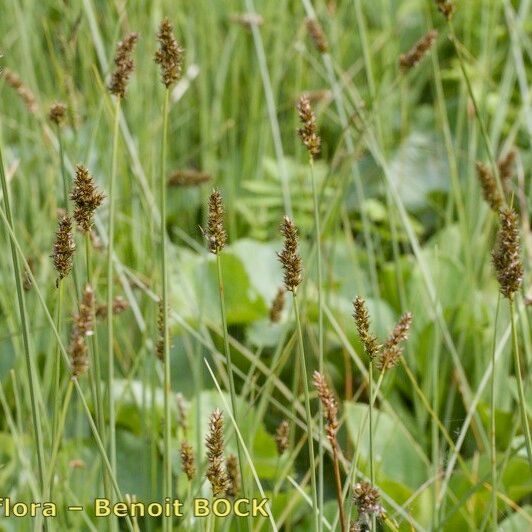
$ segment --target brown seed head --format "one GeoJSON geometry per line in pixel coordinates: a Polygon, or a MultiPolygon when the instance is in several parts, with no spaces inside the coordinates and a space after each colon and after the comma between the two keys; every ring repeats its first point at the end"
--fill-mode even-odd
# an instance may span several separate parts
{"type": "Polygon", "coordinates": [[[155,62],[160,65],[162,81],[167,89],[175,82],[181,78],[182,72],[183,49],[178,44],[173,34],[173,27],[167,17],[161,21],[157,37],[160,45],[155,55],[155,62]]]}
{"type": "Polygon", "coordinates": [[[130,76],[134,69],[134,62],[132,58],[132,54],[135,46],[138,40],[138,34],[133,32],[127,34],[122,41],[119,42],[117,46],[114,61],[115,65],[115,69],[113,73],[108,87],[111,93],[119,98],[123,98],[126,92],[127,86],[130,76]]]}
{"type": "Polygon", "coordinates": [[[287,420],[281,421],[276,430],[275,436],[275,440],[277,451],[280,456],[284,454],[288,448],[289,444],[289,424],[287,420]]]}
{"type": "Polygon", "coordinates": [[[514,174],[514,170],[515,162],[517,154],[516,150],[512,148],[502,157],[498,160],[497,164],[500,178],[502,183],[503,189],[507,192],[509,188],[509,183],[514,174]]]}
{"type": "Polygon", "coordinates": [[[336,434],[339,426],[337,418],[338,407],[337,402],[323,375],[316,370],[313,375],[313,383],[318,393],[319,398],[322,404],[324,415],[326,422],[326,429],[327,439],[330,441],[331,445],[336,445],[336,434]]]}
{"type": "Polygon", "coordinates": [[[218,190],[214,189],[209,198],[208,211],[208,223],[207,230],[205,233],[209,246],[209,251],[214,254],[220,253],[226,243],[227,238],[227,234],[224,227],[224,209],[222,197],[218,190]]]}
{"type": "Polygon", "coordinates": [[[58,127],[63,124],[66,118],[66,106],[60,102],[55,102],[50,108],[48,118],[49,116],[50,121],[57,125],[58,127]]]}
{"type": "Polygon", "coordinates": [[[447,20],[451,20],[452,17],[456,8],[452,0],[435,0],[438,9],[443,15],[447,20]]]}
{"type": "Polygon", "coordinates": [[[211,181],[212,177],[210,174],[193,169],[181,169],[173,172],[169,177],[167,183],[169,187],[192,187],[201,185],[211,181]]]}
{"type": "Polygon", "coordinates": [[[353,487],[353,501],[356,506],[360,516],[367,516],[374,515],[378,518],[384,514],[384,509],[380,503],[380,496],[378,490],[369,483],[364,481],[356,483],[353,487]]]}
{"type": "Polygon", "coordinates": [[[237,457],[233,454],[229,454],[226,459],[226,468],[228,480],[228,484],[227,495],[232,497],[236,497],[240,490],[240,476],[237,457]]]}
{"type": "Polygon", "coordinates": [[[208,465],[206,476],[211,485],[214,496],[225,496],[229,487],[229,481],[224,464],[224,459],[223,455],[224,451],[223,418],[222,413],[218,408],[211,413],[209,424],[209,431],[206,438],[207,455],[208,465]]]}
{"type": "Polygon", "coordinates": [[[438,34],[437,30],[431,30],[424,36],[405,54],[400,55],[399,63],[402,70],[405,71],[410,69],[417,65],[425,56],[433,45],[437,38],[438,34]]]}
{"type": "Polygon", "coordinates": [[[409,312],[403,314],[394,328],[390,336],[384,345],[378,361],[377,366],[381,371],[386,371],[396,366],[403,352],[403,346],[400,344],[408,339],[408,334],[412,321],[412,314],[409,312]]]}
{"type": "Polygon", "coordinates": [[[157,328],[158,332],[158,338],[156,344],[156,355],[158,359],[162,362],[164,362],[165,342],[164,312],[164,307],[163,302],[161,297],[158,302],[157,328]]]}
{"type": "Polygon", "coordinates": [[[92,335],[94,331],[94,293],[91,286],[87,284],[84,290],[78,311],[73,317],[73,326],[69,350],[71,361],[71,374],[73,378],[77,378],[84,374],[88,369],[89,365],[87,344],[86,343],[86,337],[92,335]]]}
{"type": "Polygon", "coordinates": [[[270,308],[269,316],[272,323],[277,323],[280,321],[282,313],[285,303],[285,294],[286,290],[281,286],[278,290],[270,308]]]}
{"type": "Polygon", "coordinates": [[[23,288],[26,292],[30,291],[33,285],[32,279],[30,275],[30,271],[33,275],[34,271],[34,266],[35,262],[33,258],[31,257],[27,258],[27,263],[29,268],[28,269],[24,268],[23,277],[23,288]]]}
{"type": "Polygon", "coordinates": [[[365,301],[362,297],[357,296],[353,303],[354,308],[354,312],[353,316],[355,320],[355,323],[359,337],[363,345],[366,355],[373,361],[378,355],[381,348],[376,337],[370,332],[370,320],[365,301]]]}
{"type": "Polygon", "coordinates": [[[284,285],[287,290],[295,293],[301,281],[302,275],[302,263],[301,258],[298,252],[298,235],[297,228],[294,223],[289,217],[285,216],[281,226],[281,232],[284,237],[284,246],[282,251],[278,255],[280,261],[284,272],[284,285]]]}
{"type": "Polygon", "coordinates": [[[312,41],[314,45],[319,53],[326,53],[328,50],[328,43],[324,32],[321,26],[318,21],[314,18],[308,17],[305,22],[307,30],[312,41]]]}
{"type": "Polygon", "coordinates": [[[196,474],[195,458],[193,448],[187,441],[182,441],[180,451],[182,470],[186,475],[189,481],[193,480],[195,478],[196,474]]]}
{"type": "Polygon", "coordinates": [[[312,110],[308,96],[301,96],[297,104],[297,108],[300,121],[302,125],[297,131],[302,142],[305,146],[311,158],[316,159],[320,153],[321,139],[318,134],[315,114],[312,110]]]}
{"type": "Polygon", "coordinates": [[[0,72],[3,76],[7,85],[13,89],[14,89],[25,105],[30,113],[34,113],[37,111],[38,107],[36,99],[33,93],[23,82],[19,75],[15,72],[8,68],[4,68],[2,72],[0,72]]]}
{"type": "MultiPolygon", "coordinates": [[[[122,296],[118,295],[113,299],[112,306],[112,315],[118,315],[120,314],[129,308],[129,303],[122,296]]],[[[96,317],[99,319],[103,319],[107,318],[107,304],[99,304],[96,309],[96,317]]]]}
{"type": "Polygon", "coordinates": [[[72,221],[70,217],[66,215],[61,217],[58,223],[58,229],[56,232],[56,238],[53,247],[52,259],[54,267],[58,274],[58,277],[56,281],[56,286],[58,286],[60,281],[70,273],[73,263],[73,255],[76,248],[72,233],[72,221]]]}
{"type": "Polygon", "coordinates": [[[493,211],[497,213],[503,204],[503,199],[500,193],[494,176],[488,166],[481,162],[477,162],[476,165],[478,179],[482,189],[483,197],[493,211]]]}
{"type": "Polygon", "coordinates": [[[73,215],[78,227],[82,232],[87,233],[91,231],[93,224],[93,218],[95,210],[101,205],[105,197],[101,192],[99,192],[93,178],[87,169],[82,164],[77,164],[75,172],[74,186],[70,194],[70,199],[74,201],[75,207],[73,215]]]}
{"type": "Polygon", "coordinates": [[[500,227],[497,236],[495,248],[492,252],[492,259],[500,287],[501,294],[508,299],[512,300],[515,293],[519,288],[523,279],[524,271],[520,256],[520,242],[517,213],[509,208],[505,208],[500,211],[499,215],[500,227]]]}
{"type": "Polygon", "coordinates": [[[178,424],[182,429],[185,434],[186,434],[188,427],[188,414],[189,406],[185,398],[182,393],[177,393],[175,397],[176,398],[176,402],[178,414],[178,424]]]}
{"type": "Polygon", "coordinates": [[[364,530],[365,529],[363,524],[359,521],[351,520],[350,525],[349,532],[363,532],[364,530]]]}
{"type": "Polygon", "coordinates": [[[231,22],[239,24],[244,27],[250,29],[253,25],[258,27],[263,25],[264,21],[263,16],[253,13],[237,13],[230,16],[231,22]]]}

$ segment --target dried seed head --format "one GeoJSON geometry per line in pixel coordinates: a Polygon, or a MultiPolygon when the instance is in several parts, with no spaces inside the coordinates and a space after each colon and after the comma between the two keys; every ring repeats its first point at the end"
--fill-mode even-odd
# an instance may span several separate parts
{"type": "Polygon", "coordinates": [[[276,430],[275,436],[275,440],[277,451],[280,457],[288,449],[289,443],[289,424],[287,420],[281,421],[276,430]]]}
{"type": "Polygon", "coordinates": [[[189,406],[185,398],[181,393],[177,393],[175,397],[176,398],[176,402],[178,414],[178,424],[182,429],[185,434],[186,434],[188,427],[188,414],[189,406]]]}
{"type": "Polygon", "coordinates": [[[53,252],[51,256],[52,258],[54,267],[58,274],[58,277],[56,281],[56,286],[58,286],[60,281],[70,273],[73,263],[73,255],[76,248],[72,233],[72,221],[70,217],[66,215],[58,221],[58,228],[55,241],[53,245],[53,252]]]}
{"type": "Polygon", "coordinates": [[[410,69],[417,65],[425,56],[433,45],[437,38],[438,34],[437,30],[431,30],[423,37],[405,54],[400,55],[399,63],[402,70],[405,71],[410,69]]]}
{"type": "Polygon", "coordinates": [[[365,301],[362,297],[357,296],[353,303],[354,308],[354,312],[353,316],[355,320],[355,323],[359,337],[363,345],[366,355],[373,361],[378,355],[381,348],[376,337],[370,332],[370,320],[365,301]]]}
{"type": "Polygon", "coordinates": [[[452,17],[456,8],[452,0],[435,0],[438,9],[443,15],[449,21],[452,17]]]}
{"type": "Polygon", "coordinates": [[[503,199],[500,193],[494,176],[488,166],[481,162],[477,162],[476,165],[478,179],[482,189],[483,197],[493,211],[497,213],[503,204],[503,199]]]}
{"type": "Polygon", "coordinates": [[[403,352],[403,346],[400,344],[408,339],[408,334],[412,321],[412,314],[407,311],[399,320],[387,341],[384,345],[378,361],[377,366],[381,371],[386,371],[396,366],[403,352]]]}
{"type": "Polygon", "coordinates": [[[91,231],[93,224],[93,218],[95,210],[101,205],[105,197],[101,192],[99,192],[93,178],[87,169],[82,164],[77,164],[75,172],[74,186],[69,198],[74,201],[75,207],[73,215],[78,227],[82,232],[87,233],[91,231]]]}
{"type": "Polygon", "coordinates": [[[362,532],[365,530],[367,530],[361,522],[357,521],[351,520],[350,525],[349,532],[362,532]]]}
{"type": "Polygon", "coordinates": [[[73,326],[69,350],[71,361],[71,374],[73,378],[77,378],[84,374],[88,369],[89,365],[88,354],[88,350],[86,342],[86,337],[92,335],[94,331],[94,293],[91,286],[87,284],[83,293],[78,312],[73,317],[73,326]]]}
{"type": "Polygon", "coordinates": [[[27,108],[30,113],[34,113],[37,111],[38,107],[36,99],[33,93],[23,82],[17,73],[8,68],[4,68],[2,73],[6,83],[10,87],[15,90],[27,108]]]}
{"type": "Polygon", "coordinates": [[[280,287],[278,290],[270,308],[269,316],[272,323],[277,323],[280,321],[282,313],[285,303],[285,291],[284,287],[280,287]]]}
{"type": "Polygon", "coordinates": [[[57,125],[58,127],[63,124],[66,118],[66,106],[60,102],[55,102],[50,108],[48,118],[49,116],[50,121],[57,125]]]}
{"type": "Polygon", "coordinates": [[[307,18],[305,22],[307,30],[312,41],[318,52],[322,53],[326,53],[328,50],[328,43],[324,32],[321,26],[318,21],[314,18],[307,18]]]}
{"type": "Polygon", "coordinates": [[[192,446],[186,441],[182,441],[180,451],[182,470],[186,475],[189,481],[194,480],[196,473],[195,459],[194,452],[192,446]]]}
{"type": "Polygon", "coordinates": [[[289,217],[285,216],[281,226],[281,232],[284,237],[284,246],[282,251],[278,255],[280,261],[284,272],[284,285],[287,290],[295,293],[301,281],[302,275],[302,263],[301,258],[298,252],[298,235],[297,228],[294,223],[289,217]]]}
{"type": "Polygon", "coordinates": [[[240,490],[240,476],[237,457],[233,454],[229,454],[226,459],[226,468],[228,480],[228,484],[227,495],[233,497],[237,496],[240,490]]]}
{"type": "Polygon", "coordinates": [[[208,222],[207,231],[204,233],[208,241],[209,247],[209,251],[214,254],[220,253],[226,243],[227,238],[227,234],[224,227],[224,209],[222,197],[218,190],[214,189],[209,197],[208,210],[208,222]]]}
{"type": "Polygon", "coordinates": [[[509,183],[514,173],[515,159],[516,161],[517,154],[516,150],[512,148],[502,157],[498,160],[497,164],[500,178],[502,183],[503,189],[507,192],[509,188],[509,183]]]}
{"type": "Polygon", "coordinates": [[[229,486],[229,482],[224,464],[224,459],[223,455],[224,451],[223,418],[222,413],[218,408],[211,413],[209,424],[209,431],[206,438],[207,455],[208,465],[206,476],[211,485],[214,496],[224,496],[227,492],[229,486]]]}
{"type": "Polygon", "coordinates": [[[35,262],[33,258],[29,257],[27,260],[28,268],[24,268],[23,277],[23,288],[26,292],[30,291],[33,286],[32,277],[31,279],[30,272],[34,274],[34,262],[35,262]]]}
{"type": "Polygon", "coordinates": [[[164,362],[165,344],[165,337],[164,314],[164,307],[163,302],[161,297],[158,302],[157,328],[158,334],[158,338],[156,344],[156,355],[158,359],[162,362],[164,362]]]}
{"type": "Polygon", "coordinates": [[[120,98],[124,97],[126,92],[127,86],[130,76],[134,69],[134,62],[131,56],[138,39],[138,34],[133,32],[127,34],[122,41],[119,42],[117,46],[114,61],[115,65],[115,69],[112,75],[109,85],[109,89],[112,94],[120,98]]]}
{"type": "Polygon", "coordinates": [[[181,78],[182,72],[183,49],[178,44],[173,34],[173,27],[167,17],[161,21],[157,37],[160,46],[155,55],[155,62],[160,65],[162,81],[167,89],[175,82],[181,78]]]}
{"type": "Polygon", "coordinates": [[[360,516],[366,517],[372,515],[379,517],[384,514],[384,509],[380,503],[380,496],[378,490],[369,483],[367,482],[358,482],[353,487],[353,501],[356,506],[360,516]]]}
{"type": "Polygon", "coordinates": [[[297,108],[300,121],[302,125],[297,131],[302,142],[305,146],[311,158],[316,159],[320,152],[321,139],[318,134],[315,114],[312,110],[309,99],[305,96],[301,96],[297,104],[297,108]]]}
{"type": "Polygon", "coordinates": [[[500,211],[499,215],[500,227],[497,236],[495,248],[492,252],[492,258],[497,277],[500,287],[500,291],[502,295],[512,301],[514,293],[519,289],[523,279],[524,271],[520,256],[520,241],[517,215],[511,208],[505,208],[500,211]]]}
{"type": "MultiPolygon", "coordinates": [[[[112,306],[112,315],[118,315],[120,314],[129,308],[129,303],[122,296],[118,295],[113,299],[112,306]]],[[[107,318],[108,313],[106,304],[99,304],[96,309],[96,317],[99,319],[103,319],[107,318]]]]}
{"type": "Polygon", "coordinates": [[[326,422],[326,430],[327,438],[332,445],[336,445],[336,434],[339,426],[337,418],[338,407],[337,402],[323,375],[316,370],[313,375],[313,383],[318,393],[319,398],[322,404],[324,415],[326,422]]]}
{"type": "Polygon", "coordinates": [[[201,185],[211,181],[212,177],[210,174],[192,169],[181,169],[173,172],[169,177],[167,183],[169,187],[192,187],[201,185]]]}

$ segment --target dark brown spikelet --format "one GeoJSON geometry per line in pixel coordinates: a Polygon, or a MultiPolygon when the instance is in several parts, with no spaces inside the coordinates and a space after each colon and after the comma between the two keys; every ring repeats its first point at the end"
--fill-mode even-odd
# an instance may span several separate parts
{"type": "Polygon", "coordinates": [[[196,473],[195,459],[194,452],[192,447],[186,440],[181,443],[180,453],[182,469],[186,475],[189,481],[194,480],[196,473]]]}
{"type": "Polygon", "coordinates": [[[51,122],[53,122],[58,127],[62,125],[66,119],[66,106],[60,102],[56,102],[51,105],[48,116],[51,122]]]}
{"type": "Polygon", "coordinates": [[[384,509],[380,503],[380,496],[378,490],[369,483],[364,481],[356,483],[353,487],[353,501],[357,508],[360,517],[367,517],[373,515],[380,518],[384,513],[384,509]]]}
{"type": "Polygon", "coordinates": [[[362,524],[359,521],[351,520],[349,530],[349,532],[363,532],[364,528],[362,524]]]}
{"type": "Polygon", "coordinates": [[[278,454],[280,456],[284,454],[288,448],[289,444],[289,424],[287,420],[282,420],[276,429],[275,437],[275,441],[278,454]]]}
{"type": "MultiPolygon", "coordinates": [[[[129,308],[129,304],[123,297],[119,295],[114,298],[112,304],[112,315],[118,315],[120,314],[129,308]]],[[[96,317],[99,319],[103,319],[107,318],[107,313],[108,313],[106,304],[101,304],[96,307],[96,317]]]]}
{"type": "Polygon", "coordinates": [[[226,244],[227,236],[224,226],[224,209],[222,196],[218,190],[214,189],[209,197],[208,208],[208,223],[205,235],[208,241],[209,251],[214,254],[219,254],[226,244]]]}
{"type": "Polygon", "coordinates": [[[188,428],[188,414],[189,406],[185,398],[182,393],[177,393],[175,397],[176,401],[177,408],[178,414],[178,426],[180,426],[186,435],[188,428]]]}
{"type": "Polygon", "coordinates": [[[132,32],[126,35],[123,40],[118,43],[116,50],[114,61],[115,65],[115,69],[111,77],[109,85],[109,89],[112,94],[120,98],[124,97],[126,92],[128,81],[134,69],[134,62],[132,58],[132,54],[135,46],[138,40],[138,33],[132,32]]]}
{"type": "Polygon", "coordinates": [[[476,167],[478,179],[482,190],[483,196],[485,200],[494,212],[498,212],[503,204],[503,199],[500,193],[494,176],[488,166],[481,162],[477,162],[476,167]]]}
{"type": "Polygon", "coordinates": [[[33,258],[29,257],[27,260],[28,268],[24,268],[23,277],[23,289],[27,292],[31,290],[33,286],[33,282],[30,273],[33,274],[34,272],[34,264],[35,262],[33,258]]]}
{"type": "Polygon", "coordinates": [[[5,68],[1,73],[7,85],[16,91],[18,95],[23,102],[30,113],[34,113],[37,111],[38,107],[36,99],[33,93],[24,83],[17,73],[8,68],[5,68]]]}
{"type": "Polygon", "coordinates": [[[492,252],[492,258],[497,277],[500,287],[501,294],[508,299],[512,300],[515,293],[519,288],[523,279],[524,271],[520,256],[520,242],[517,213],[509,208],[505,208],[500,211],[499,215],[500,227],[498,232],[495,246],[492,252]]]}
{"type": "Polygon", "coordinates": [[[159,42],[159,48],[155,55],[155,62],[160,65],[162,82],[167,89],[175,82],[181,78],[182,72],[183,49],[178,44],[173,34],[173,27],[167,17],[161,21],[157,37],[159,42]]]}
{"type": "Polygon", "coordinates": [[[165,339],[164,328],[164,309],[162,297],[158,302],[157,328],[158,334],[158,338],[156,344],[156,355],[158,359],[162,362],[164,362],[165,339]]]}
{"type": "Polygon", "coordinates": [[[312,41],[318,52],[322,53],[326,53],[328,50],[328,43],[323,29],[317,20],[309,17],[305,22],[308,33],[312,41]]]}
{"type": "Polygon", "coordinates": [[[92,230],[94,212],[102,203],[105,197],[97,188],[93,178],[87,169],[82,164],[77,164],[75,171],[74,187],[70,194],[70,199],[74,201],[75,205],[73,216],[79,229],[84,233],[88,233],[92,230]]]}
{"type": "Polygon", "coordinates": [[[289,217],[285,216],[281,226],[281,232],[284,237],[284,246],[282,251],[277,255],[280,261],[284,272],[284,285],[287,290],[295,293],[302,279],[302,262],[298,250],[298,235],[297,228],[294,223],[289,217]]]}
{"type": "Polygon", "coordinates": [[[381,371],[386,371],[396,366],[403,352],[403,348],[401,344],[408,339],[408,334],[412,321],[412,314],[409,312],[403,314],[394,328],[390,336],[384,345],[378,361],[377,366],[381,371]]]}
{"type": "Polygon", "coordinates": [[[424,36],[406,53],[400,55],[399,63],[402,70],[405,71],[410,69],[417,65],[426,55],[433,45],[437,38],[438,34],[437,30],[431,30],[424,36]]]}
{"type": "Polygon", "coordinates": [[[281,317],[285,304],[285,294],[286,290],[281,286],[278,290],[270,308],[269,316],[272,323],[277,323],[280,321],[281,317]]]}
{"type": "Polygon", "coordinates": [[[226,468],[228,480],[228,484],[227,495],[233,497],[237,496],[240,490],[240,476],[237,457],[233,454],[229,454],[226,459],[226,468]]]}
{"type": "Polygon", "coordinates": [[[73,262],[73,255],[76,248],[72,233],[72,219],[67,215],[60,217],[58,224],[58,228],[53,248],[52,258],[54,267],[58,275],[56,282],[56,286],[59,286],[59,282],[69,274],[72,268],[73,262]]]}
{"type": "Polygon", "coordinates": [[[224,496],[227,492],[229,486],[229,482],[224,464],[224,459],[223,455],[224,451],[223,418],[222,413],[218,408],[211,413],[209,424],[209,431],[206,437],[208,467],[206,476],[212,486],[213,496],[224,496]]]}
{"type": "Polygon", "coordinates": [[[456,8],[452,0],[435,0],[438,9],[448,21],[451,20],[452,17],[456,8]]]}
{"type": "Polygon", "coordinates": [[[89,365],[87,344],[86,343],[86,337],[91,336],[94,332],[94,293],[91,286],[87,284],[84,290],[78,311],[73,317],[73,327],[71,335],[71,340],[69,348],[69,352],[71,360],[71,374],[73,378],[77,378],[84,374],[88,369],[89,365]]]}
{"type": "Polygon", "coordinates": [[[309,98],[306,96],[301,96],[297,104],[297,108],[301,125],[301,126],[297,131],[302,142],[305,146],[311,158],[315,159],[319,156],[321,143],[321,139],[318,133],[315,114],[312,110],[309,98]]]}
{"type": "Polygon", "coordinates": [[[202,185],[212,180],[212,176],[210,174],[193,169],[181,169],[173,172],[169,177],[166,184],[170,187],[192,187],[202,185]]]}
{"type": "Polygon", "coordinates": [[[354,311],[353,315],[357,331],[365,352],[372,362],[378,355],[381,347],[378,342],[377,338],[370,332],[370,319],[366,304],[364,299],[358,296],[357,296],[353,303],[354,311]]]}
{"type": "Polygon", "coordinates": [[[338,409],[337,402],[323,375],[316,370],[313,375],[313,383],[316,389],[323,408],[324,415],[326,422],[326,432],[327,438],[332,445],[336,445],[336,434],[339,426],[337,417],[338,409]]]}
{"type": "Polygon", "coordinates": [[[517,156],[516,150],[512,148],[502,157],[498,160],[497,164],[500,178],[502,183],[503,189],[506,193],[509,190],[510,181],[514,174],[515,161],[517,156]]]}

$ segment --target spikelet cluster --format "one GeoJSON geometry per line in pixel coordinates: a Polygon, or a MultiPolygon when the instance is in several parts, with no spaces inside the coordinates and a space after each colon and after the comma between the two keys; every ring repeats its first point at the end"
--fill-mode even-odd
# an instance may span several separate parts
{"type": "Polygon", "coordinates": [[[512,148],[503,156],[497,161],[497,163],[499,174],[504,191],[507,192],[509,188],[510,181],[513,176],[514,172],[515,162],[517,155],[516,149],[512,148]]]}
{"type": "Polygon", "coordinates": [[[73,216],[80,231],[87,233],[91,231],[93,224],[94,211],[101,205],[105,197],[103,193],[99,192],[93,178],[87,169],[82,164],[77,164],[75,172],[74,186],[69,198],[74,201],[75,205],[73,216]]]}
{"type": "Polygon", "coordinates": [[[186,435],[188,428],[188,414],[189,406],[185,398],[182,393],[177,393],[175,397],[176,401],[177,410],[178,416],[178,427],[179,425],[186,435]]]}
{"type": "Polygon", "coordinates": [[[204,184],[212,180],[212,176],[210,174],[193,169],[180,169],[173,172],[169,177],[166,184],[171,187],[192,187],[204,184]]]}
{"type": "Polygon", "coordinates": [[[372,515],[379,517],[384,514],[384,509],[380,502],[380,496],[378,490],[371,485],[370,483],[362,481],[357,483],[353,487],[353,501],[359,513],[359,517],[366,518],[372,515]]]}
{"type": "Polygon", "coordinates": [[[356,328],[366,354],[373,361],[378,355],[381,347],[378,342],[377,338],[370,331],[370,319],[366,304],[364,299],[358,296],[357,296],[353,303],[354,311],[353,317],[354,317],[356,328]]]}
{"type": "Polygon", "coordinates": [[[275,441],[278,454],[280,456],[284,454],[288,448],[289,444],[289,424],[287,420],[282,420],[279,424],[276,429],[275,436],[275,441]]]}
{"type": "Polygon", "coordinates": [[[515,293],[519,288],[522,282],[524,271],[520,256],[520,244],[517,214],[511,208],[505,208],[500,211],[499,215],[500,227],[497,236],[495,248],[492,252],[492,259],[500,287],[501,294],[508,299],[512,300],[515,293]]]}
{"type": "Polygon", "coordinates": [[[48,116],[49,120],[58,126],[58,127],[62,125],[66,119],[66,106],[60,102],[56,102],[51,105],[48,116]]]}
{"type": "Polygon", "coordinates": [[[4,68],[2,73],[6,83],[10,87],[14,89],[23,102],[30,113],[34,113],[37,111],[38,107],[36,99],[33,93],[24,83],[17,73],[8,68],[4,68]]]}
{"type": "Polygon", "coordinates": [[[498,212],[502,206],[504,201],[502,196],[497,186],[496,180],[488,166],[480,161],[476,163],[477,176],[482,190],[483,196],[485,200],[494,212],[498,212]]]}
{"type": "Polygon", "coordinates": [[[161,21],[157,37],[159,42],[159,48],[155,55],[155,62],[160,66],[162,82],[167,89],[174,83],[181,78],[182,72],[183,50],[178,44],[173,33],[173,27],[167,17],[161,21]]]}
{"type": "Polygon", "coordinates": [[[84,290],[78,311],[73,317],[73,326],[69,350],[71,361],[71,374],[73,378],[77,378],[84,374],[88,369],[89,365],[88,354],[88,350],[86,342],[86,337],[92,335],[94,331],[94,293],[91,286],[87,284],[84,290]]]}
{"type": "Polygon", "coordinates": [[[158,338],[156,344],[156,355],[158,359],[162,362],[164,362],[165,344],[165,338],[164,315],[164,307],[163,302],[161,297],[158,302],[157,328],[158,334],[158,338]]]}
{"type": "Polygon", "coordinates": [[[443,15],[447,20],[451,20],[456,8],[454,4],[453,0],[435,0],[438,9],[443,15]]]}
{"type": "Polygon", "coordinates": [[[323,408],[324,415],[326,422],[326,432],[327,438],[332,445],[336,445],[336,434],[339,426],[337,417],[338,409],[337,402],[323,375],[316,370],[313,375],[313,383],[316,389],[323,408]]]}
{"type": "Polygon", "coordinates": [[[189,481],[193,480],[196,474],[195,455],[192,446],[186,441],[182,441],[180,449],[181,464],[183,472],[185,473],[189,481]]]}
{"type": "Polygon", "coordinates": [[[208,209],[208,223],[206,232],[204,233],[207,239],[209,247],[209,251],[214,254],[217,254],[221,252],[225,245],[227,240],[227,234],[224,227],[224,209],[222,197],[219,191],[215,189],[212,192],[209,198],[208,209]]]}
{"type": "Polygon", "coordinates": [[[52,255],[53,265],[58,275],[56,282],[56,286],[59,286],[59,282],[69,274],[73,265],[73,257],[76,246],[73,238],[72,229],[72,220],[68,215],[64,215],[59,220],[52,255]]]}
{"type": "Polygon", "coordinates": [[[399,62],[400,66],[403,71],[409,70],[418,64],[425,56],[432,47],[437,38],[438,34],[437,30],[431,30],[424,36],[406,53],[400,55],[399,62]]]}
{"type": "Polygon", "coordinates": [[[305,146],[311,158],[315,159],[319,156],[321,143],[321,139],[318,133],[315,114],[312,110],[309,98],[304,95],[298,99],[297,108],[301,125],[301,126],[297,131],[302,142],[305,146]]]}
{"type": "Polygon", "coordinates": [[[224,451],[223,418],[222,413],[218,408],[211,413],[209,424],[209,429],[206,440],[208,467],[206,476],[210,483],[213,491],[213,496],[224,496],[227,492],[229,485],[229,481],[226,470],[224,466],[224,459],[223,455],[224,451]]]}
{"type": "Polygon", "coordinates": [[[289,217],[285,216],[281,226],[281,232],[284,237],[284,246],[282,250],[278,255],[280,261],[284,272],[284,285],[287,290],[295,293],[301,281],[302,275],[302,262],[298,250],[298,235],[297,228],[294,223],[289,217]]]}
{"type": "Polygon", "coordinates": [[[30,257],[27,260],[27,262],[28,268],[24,268],[23,277],[23,288],[26,292],[30,291],[33,286],[33,282],[30,273],[33,274],[34,272],[34,259],[30,257]]]}
{"type": "Polygon", "coordinates": [[[307,30],[310,37],[312,41],[318,52],[323,53],[327,53],[329,46],[323,29],[317,20],[309,17],[305,21],[307,30]]]}
{"type": "Polygon", "coordinates": [[[226,459],[226,469],[228,480],[227,496],[236,497],[240,490],[240,476],[237,457],[233,454],[229,454],[226,459]]]}
{"type": "Polygon", "coordinates": [[[123,40],[118,43],[114,59],[115,69],[111,77],[109,85],[109,89],[112,94],[120,98],[124,97],[126,92],[128,81],[134,69],[134,62],[132,58],[132,54],[135,46],[138,40],[138,33],[132,32],[126,35],[123,40]]]}
{"type": "Polygon", "coordinates": [[[269,313],[270,321],[273,323],[277,323],[280,321],[283,310],[285,305],[285,294],[286,290],[281,286],[278,290],[276,295],[271,305],[269,313]]]}
{"type": "Polygon", "coordinates": [[[388,370],[396,366],[403,352],[403,348],[401,344],[408,339],[408,334],[412,321],[412,314],[407,311],[399,320],[390,336],[383,346],[380,356],[377,363],[377,367],[382,371],[388,370]]]}
{"type": "MultiPolygon", "coordinates": [[[[129,303],[122,296],[118,295],[113,299],[112,304],[112,315],[118,315],[120,314],[129,308],[129,303]]],[[[96,317],[99,319],[107,319],[108,309],[106,304],[101,304],[96,306],[96,317]]]]}

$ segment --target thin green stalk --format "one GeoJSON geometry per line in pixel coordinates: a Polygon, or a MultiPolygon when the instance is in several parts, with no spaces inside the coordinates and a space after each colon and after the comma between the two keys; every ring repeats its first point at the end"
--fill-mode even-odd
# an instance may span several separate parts
{"type": "MultiPolygon", "coordinates": [[[[53,438],[56,439],[57,430],[58,414],[60,410],[60,349],[58,344],[55,354],[53,372],[53,388],[52,392],[54,395],[54,405],[52,415],[52,430],[53,438]]],[[[56,327],[58,331],[61,331],[61,320],[63,292],[62,285],[60,282],[57,291],[56,327]]]]}
{"type": "Polygon", "coordinates": [[[497,508],[497,459],[496,436],[495,398],[495,372],[496,360],[495,356],[496,348],[496,339],[497,327],[500,305],[500,294],[498,295],[496,311],[493,332],[493,342],[491,356],[492,368],[491,375],[490,414],[490,441],[491,451],[490,455],[491,461],[491,480],[492,484],[491,497],[491,514],[493,530],[497,530],[498,513],[497,508]]]}
{"type": "MultiPolygon", "coordinates": [[[[114,244],[115,194],[115,185],[117,170],[117,159],[119,128],[120,108],[121,98],[116,98],[115,103],[112,148],[112,163],[109,187],[109,211],[108,234],[107,261],[107,323],[108,343],[107,364],[108,362],[107,388],[107,392],[109,423],[109,457],[112,473],[116,476],[116,444],[115,421],[115,409],[113,393],[114,365],[114,334],[112,304],[113,302],[113,266],[114,244]]],[[[99,385],[96,383],[97,390],[99,385]]],[[[113,519],[115,527],[116,522],[113,519]]]]}
{"type": "Polygon", "coordinates": [[[511,299],[510,304],[510,312],[512,336],[512,348],[514,357],[516,377],[520,411],[522,420],[522,428],[525,439],[528,459],[530,469],[532,472],[532,441],[526,408],[526,403],[524,391],[520,360],[516,326],[515,319],[515,312],[514,303],[511,299]]]}
{"type": "Polygon", "coordinates": [[[312,492],[311,495],[314,518],[315,530],[319,530],[319,523],[320,517],[318,513],[317,493],[316,480],[315,461],[312,432],[312,416],[310,406],[310,399],[308,379],[305,356],[302,330],[300,316],[299,307],[297,297],[295,292],[293,292],[293,300],[299,343],[299,350],[301,367],[304,389],[306,420],[308,431],[308,446],[310,466],[311,488],[312,492]]]}
{"type": "MultiPolygon", "coordinates": [[[[37,452],[38,474],[41,496],[45,494],[44,454],[44,450],[42,432],[37,409],[36,394],[35,390],[38,385],[38,380],[35,374],[34,362],[30,351],[29,338],[29,328],[27,318],[26,306],[18,257],[16,248],[11,238],[10,243],[18,303],[22,329],[23,344],[30,397],[30,403],[32,422],[37,452]]],[[[6,220],[8,226],[8,230],[14,231],[13,219],[9,197],[9,192],[4,167],[2,149],[0,144],[0,179],[2,184],[2,188],[6,220]]],[[[43,525],[47,528],[46,520],[43,525]]],[[[31,272],[27,273],[31,276],[31,272]]]]}

